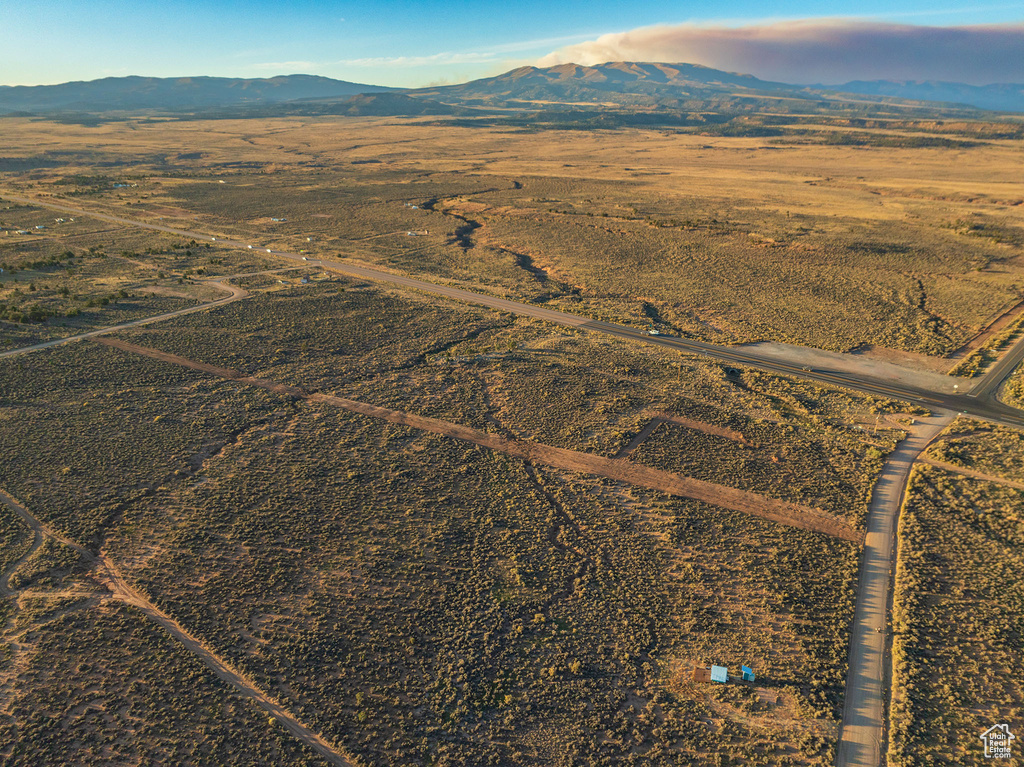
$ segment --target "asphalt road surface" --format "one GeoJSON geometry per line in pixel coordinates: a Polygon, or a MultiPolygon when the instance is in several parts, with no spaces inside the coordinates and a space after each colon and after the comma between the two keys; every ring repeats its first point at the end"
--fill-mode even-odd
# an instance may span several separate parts
{"type": "MultiPolygon", "coordinates": [[[[929,409],[954,411],[1013,427],[1024,428],[1024,411],[1003,404],[995,398],[995,393],[1004,379],[1011,373],[1016,361],[1024,359],[1024,338],[1009,350],[1002,361],[974,384],[970,393],[952,390],[954,385],[967,385],[966,381],[950,378],[950,389],[945,391],[875,378],[868,375],[786,363],[750,350],[661,335],[653,336],[635,328],[603,322],[529,304],[416,279],[338,260],[313,258],[286,251],[258,248],[263,252],[291,261],[319,265],[326,269],[378,282],[383,282],[453,299],[548,321],[553,323],[611,335],[628,340],[654,344],[731,363],[837,386],[882,397],[897,399],[929,409]]],[[[125,225],[173,234],[202,241],[214,242],[210,234],[145,222],[4,193],[5,199],[125,225]]],[[[255,244],[216,237],[215,242],[220,247],[257,250],[255,244]]]]}
{"type": "MultiPolygon", "coordinates": [[[[914,404],[937,414],[919,421],[920,425],[889,457],[872,494],[856,604],[842,727],[837,764],[841,767],[877,767],[883,763],[882,749],[887,691],[887,616],[896,525],[911,466],[930,441],[959,413],[1014,427],[1024,428],[1024,411],[1003,404],[994,397],[1001,384],[1024,358],[1024,339],[1016,344],[978,381],[950,378],[949,387],[927,387],[899,381],[884,380],[865,374],[804,365],[758,354],[755,350],[717,345],[662,335],[653,336],[635,328],[595,320],[516,301],[429,282],[337,260],[312,258],[287,251],[269,250],[277,257],[375,281],[399,286],[558,324],[707,357],[724,363],[755,368],[914,404]]],[[[7,194],[6,199],[130,226],[154,230],[203,241],[214,241],[209,234],[138,221],[7,194]]],[[[255,244],[216,238],[219,247],[256,250],[255,244]]]]}

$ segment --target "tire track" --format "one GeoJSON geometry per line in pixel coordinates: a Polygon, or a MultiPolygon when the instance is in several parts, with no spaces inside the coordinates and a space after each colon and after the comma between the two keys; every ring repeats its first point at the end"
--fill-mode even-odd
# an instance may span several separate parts
{"type": "Polygon", "coordinates": [[[742,433],[731,429],[710,424],[665,412],[659,412],[648,413],[651,419],[637,435],[614,456],[618,459],[629,458],[632,454],[653,432],[660,424],[667,423],[678,425],[711,435],[725,438],[748,447],[756,447],[747,440],[742,433]]]}
{"type": "Polygon", "coordinates": [[[101,328],[74,335],[0,352],[0,358],[8,357],[96,337],[116,331],[155,323],[183,315],[206,310],[225,305],[246,298],[249,294],[243,289],[226,282],[227,278],[221,278],[209,282],[228,291],[230,295],[212,301],[162,314],[123,323],[118,325],[101,328]]]}
{"type": "Polygon", "coordinates": [[[466,441],[534,463],[586,474],[599,475],[610,479],[708,503],[782,524],[832,536],[860,544],[865,534],[847,522],[821,510],[758,495],[745,491],[655,469],[625,461],[527,441],[510,439],[443,420],[408,413],[322,393],[307,393],[301,388],[244,375],[236,371],[190,360],[176,355],[110,338],[96,338],[97,342],[126,351],[186,367],[296,398],[333,405],[360,414],[466,441]]]}
{"type": "MultiPolygon", "coordinates": [[[[40,531],[33,528],[33,541],[28,551],[9,566],[0,577],[0,591],[4,595],[10,597],[14,597],[18,595],[18,590],[10,588],[10,579],[14,574],[40,547],[44,540],[43,535],[40,531]]],[[[5,505],[10,505],[7,501],[7,497],[0,494],[0,499],[4,500],[5,505]]]]}
{"type": "Polygon", "coordinates": [[[949,472],[976,479],[990,482],[1010,487],[1017,489],[1024,490],[1024,482],[1014,480],[971,469],[954,464],[930,458],[926,456],[918,457],[918,462],[924,464],[939,468],[949,472]]]}
{"type": "MultiPolygon", "coordinates": [[[[218,678],[235,688],[236,692],[254,703],[283,726],[298,740],[337,767],[356,767],[356,762],[299,721],[282,706],[239,672],[233,669],[219,656],[125,581],[111,560],[102,554],[96,555],[82,546],[58,533],[40,521],[12,496],[0,490],[0,501],[13,511],[31,528],[40,544],[44,538],[51,538],[71,548],[96,567],[96,578],[109,589],[113,597],[137,609],[162,628],[189,651],[205,663],[218,678]]],[[[13,571],[9,569],[4,578],[3,589],[7,590],[7,579],[13,571]]]]}

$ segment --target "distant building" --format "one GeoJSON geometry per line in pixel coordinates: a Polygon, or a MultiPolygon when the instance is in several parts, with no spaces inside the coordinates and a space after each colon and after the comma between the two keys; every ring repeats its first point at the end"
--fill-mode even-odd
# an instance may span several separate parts
{"type": "Polygon", "coordinates": [[[710,675],[711,682],[724,683],[728,683],[728,668],[726,667],[716,665],[712,665],[710,675]]]}
{"type": "Polygon", "coordinates": [[[692,678],[694,682],[705,683],[710,682],[710,673],[709,669],[697,665],[693,670],[692,678]]]}
{"type": "Polygon", "coordinates": [[[744,665],[741,668],[741,672],[742,680],[751,682],[755,681],[755,675],[752,669],[744,665]]]}

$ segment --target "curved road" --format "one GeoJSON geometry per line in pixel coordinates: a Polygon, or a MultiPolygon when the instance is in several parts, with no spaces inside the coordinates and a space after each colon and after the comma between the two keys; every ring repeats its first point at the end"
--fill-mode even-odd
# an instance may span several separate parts
{"type": "Polygon", "coordinates": [[[178,310],[89,331],[32,345],[0,352],[0,358],[8,357],[61,345],[122,330],[146,325],[162,321],[183,315],[206,310],[231,303],[248,296],[247,291],[223,281],[230,278],[220,278],[209,282],[230,292],[229,296],[223,298],[197,305],[183,308],[178,310]]]}
{"type": "MultiPolygon", "coordinates": [[[[1004,380],[1024,357],[1024,339],[1015,344],[993,368],[964,393],[953,388],[966,381],[950,377],[948,387],[929,388],[904,381],[883,380],[872,376],[784,361],[750,350],[646,333],[630,327],[595,320],[515,301],[420,280],[342,261],[313,259],[292,252],[269,250],[271,254],[290,261],[307,261],[337,272],[538,319],[557,324],[667,348],[874,395],[908,402],[938,414],[926,419],[889,457],[874,489],[869,511],[867,536],[861,567],[851,646],[849,671],[837,764],[841,767],[876,767],[883,763],[882,748],[887,685],[886,634],[876,631],[886,626],[896,525],[911,466],[930,441],[958,412],[1011,427],[1024,428],[1024,412],[997,401],[995,394],[1004,380]]],[[[6,194],[7,199],[120,224],[210,241],[209,234],[144,222],[6,194]]],[[[250,243],[215,239],[220,247],[251,250],[250,243]]]]}
{"type": "Polygon", "coordinates": [[[0,358],[13,356],[111,333],[121,330],[152,324],[176,317],[225,305],[247,297],[249,293],[242,288],[232,285],[227,281],[235,278],[268,274],[274,274],[301,269],[301,266],[235,274],[198,281],[217,286],[229,292],[229,296],[219,299],[169,312],[81,333],[32,345],[0,352],[0,358]]]}
{"type": "Polygon", "coordinates": [[[872,490],[864,548],[862,553],[852,634],[840,740],[837,757],[837,767],[878,767],[884,763],[882,751],[885,729],[885,713],[887,708],[889,667],[887,626],[897,523],[912,465],[929,444],[955,417],[955,413],[943,412],[927,418],[918,418],[912,433],[889,456],[872,490]]]}
{"type": "MultiPolygon", "coordinates": [[[[978,381],[968,393],[960,393],[952,387],[965,381],[951,377],[948,389],[940,390],[819,367],[811,368],[795,363],[787,363],[752,350],[666,336],[652,336],[634,328],[595,320],[521,302],[429,282],[337,260],[314,259],[293,252],[261,248],[264,252],[293,262],[317,264],[326,269],[374,281],[387,283],[456,300],[544,320],[552,323],[615,336],[629,340],[654,344],[735,364],[747,366],[888,398],[898,399],[932,410],[952,410],[1004,425],[1024,428],[1024,412],[1001,403],[994,397],[999,386],[1012,370],[1014,360],[1024,359],[1024,338],[1004,355],[1005,363],[998,364],[978,381]]],[[[255,249],[251,244],[229,239],[213,238],[207,233],[176,228],[4,193],[4,199],[105,221],[205,241],[215,241],[218,246],[236,249],[255,249]]]]}

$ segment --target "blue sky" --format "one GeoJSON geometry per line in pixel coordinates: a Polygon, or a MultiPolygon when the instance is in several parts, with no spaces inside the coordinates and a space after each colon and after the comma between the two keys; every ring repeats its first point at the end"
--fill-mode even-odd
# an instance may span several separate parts
{"type": "Polygon", "coordinates": [[[4,39],[0,52],[0,84],[41,84],[124,75],[261,77],[302,72],[373,84],[412,86],[459,81],[497,73],[524,63],[532,63],[565,47],[652,25],[737,27],[790,20],[834,18],[841,8],[844,15],[883,23],[937,26],[1017,24],[1024,20],[1024,2],[992,3],[969,8],[960,0],[862,0],[854,5],[808,0],[780,0],[770,3],[735,0],[714,4],[654,0],[636,4],[608,0],[574,3],[534,0],[516,3],[457,0],[386,0],[378,2],[235,0],[131,0],[0,0],[0,25],[4,39]]]}

